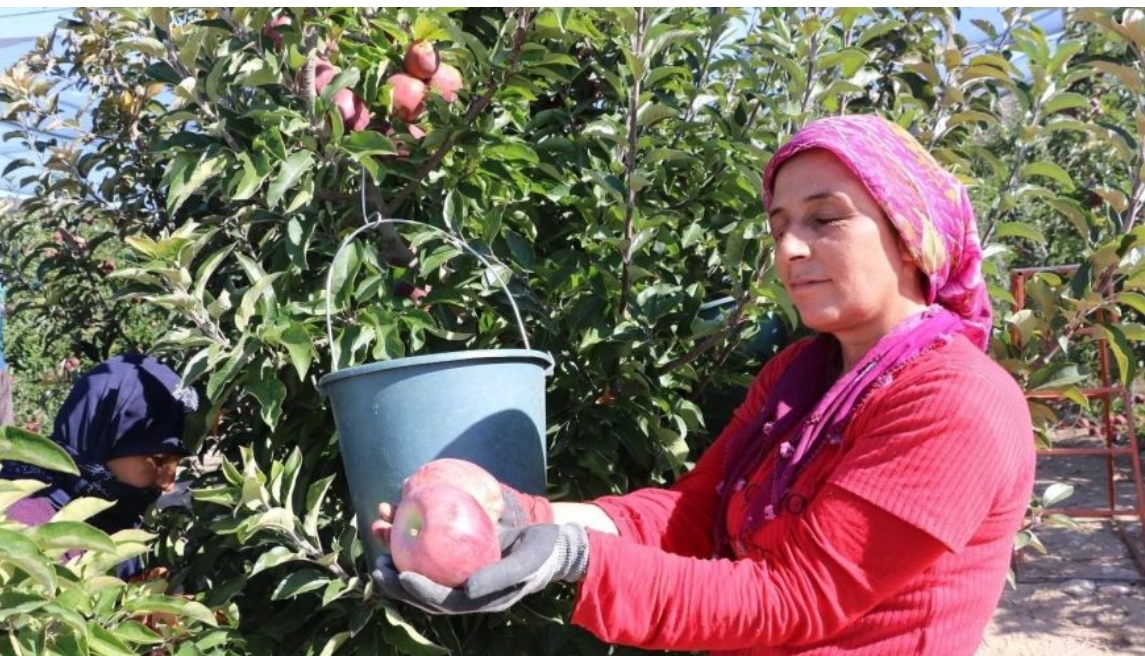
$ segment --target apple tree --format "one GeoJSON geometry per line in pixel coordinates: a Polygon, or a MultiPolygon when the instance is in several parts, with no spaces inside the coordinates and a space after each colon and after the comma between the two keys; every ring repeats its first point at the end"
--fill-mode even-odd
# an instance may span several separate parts
{"type": "Polygon", "coordinates": [[[951,9],[586,9],[156,8],[76,11],[0,80],[10,135],[42,159],[17,172],[38,192],[0,225],[11,244],[23,244],[9,294],[50,335],[82,340],[93,360],[132,343],[172,359],[207,401],[195,423],[194,512],[159,516],[153,558],[171,568],[173,584],[223,615],[229,654],[623,653],[568,625],[569,590],[548,592],[501,616],[429,618],[375,597],[351,510],[331,413],[315,383],[331,369],[417,354],[521,345],[521,329],[557,362],[546,393],[549,494],[574,499],[666,483],[685,470],[719,430],[727,408],[764,359],[800,327],[773,274],[758,185],[767,157],[795,128],[818,115],[875,111],[899,121],[968,183],[980,216],[998,322],[993,352],[1027,387],[1078,385],[1088,352],[1047,348],[1064,328],[1099,325],[1118,347],[1122,376],[1132,380],[1136,324],[1107,320],[1139,304],[1132,259],[1140,210],[1142,18],[1138,10],[1068,12],[1064,34],[1051,38],[1023,10],[1006,10],[1004,28],[983,25],[976,41],[959,32],[951,9]],[[1008,271],[1051,253],[1089,269],[1071,289],[1041,275],[1032,287],[1042,314],[1009,312],[1008,271]],[[60,96],[79,89],[92,101],[71,114],[60,96]],[[66,143],[50,135],[61,124],[79,135],[66,143]],[[501,285],[522,309],[519,327],[501,285]]]}

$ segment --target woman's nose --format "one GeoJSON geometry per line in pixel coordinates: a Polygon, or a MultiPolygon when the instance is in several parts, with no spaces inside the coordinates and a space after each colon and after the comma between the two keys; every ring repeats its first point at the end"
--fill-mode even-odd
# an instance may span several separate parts
{"type": "Polygon", "coordinates": [[[165,459],[157,462],[155,486],[162,492],[169,492],[174,489],[177,472],[178,460],[174,459],[165,459]]]}
{"type": "Polygon", "coordinates": [[[777,259],[782,260],[790,260],[808,256],[809,254],[809,246],[807,240],[802,237],[798,231],[789,229],[775,239],[775,246],[777,259]]]}

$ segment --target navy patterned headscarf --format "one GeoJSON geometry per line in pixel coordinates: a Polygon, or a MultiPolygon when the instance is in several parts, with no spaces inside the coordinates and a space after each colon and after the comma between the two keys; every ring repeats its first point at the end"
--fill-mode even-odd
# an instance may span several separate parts
{"type": "Polygon", "coordinates": [[[137,488],[119,481],[106,467],[106,462],[118,457],[136,455],[188,455],[182,436],[185,415],[196,408],[197,397],[192,389],[182,387],[179,375],[150,355],[132,354],[118,356],[98,365],[83,375],[70,392],[55,419],[51,438],[68,452],[80,470],[79,476],[46,470],[23,463],[4,461],[0,474],[5,479],[37,479],[50,485],[41,492],[57,510],[75,497],[90,496],[116,501],[116,505],[91,518],[88,522],[108,533],[139,526],[144,512],[158,497],[158,490],[137,488]]]}

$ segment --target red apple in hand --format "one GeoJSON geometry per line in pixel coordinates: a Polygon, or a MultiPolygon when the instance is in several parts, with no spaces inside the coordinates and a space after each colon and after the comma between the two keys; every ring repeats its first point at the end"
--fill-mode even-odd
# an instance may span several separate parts
{"type": "Polygon", "coordinates": [[[421,466],[402,483],[402,499],[408,498],[416,488],[434,484],[446,484],[461,488],[479,502],[495,524],[500,518],[504,509],[504,503],[499,481],[490,473],[475,463],[466,460],[453,458],[439,458],[421,466]]]}
{"type": "Polygon", "coordinates": [[[429,484],[412,489],[409,495],[404,497],[395,512],[389,544],[395,567],[400,571],[417,572],[438,583],[450,587],[459,587],[478,569],[500,559],[500,548],[496,527],[480,504],[463,489],[444,484],[429,484]]]}

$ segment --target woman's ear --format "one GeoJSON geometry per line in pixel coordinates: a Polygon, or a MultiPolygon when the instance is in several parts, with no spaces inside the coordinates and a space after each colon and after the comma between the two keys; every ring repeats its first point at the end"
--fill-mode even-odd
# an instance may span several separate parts
{"type": "Polygon", "coordinates": [[[916,264],[915,259],[904,239],[900,235],[896,235],[896,243],[900,257],[904,263],[912,264],[916,264]]]}

